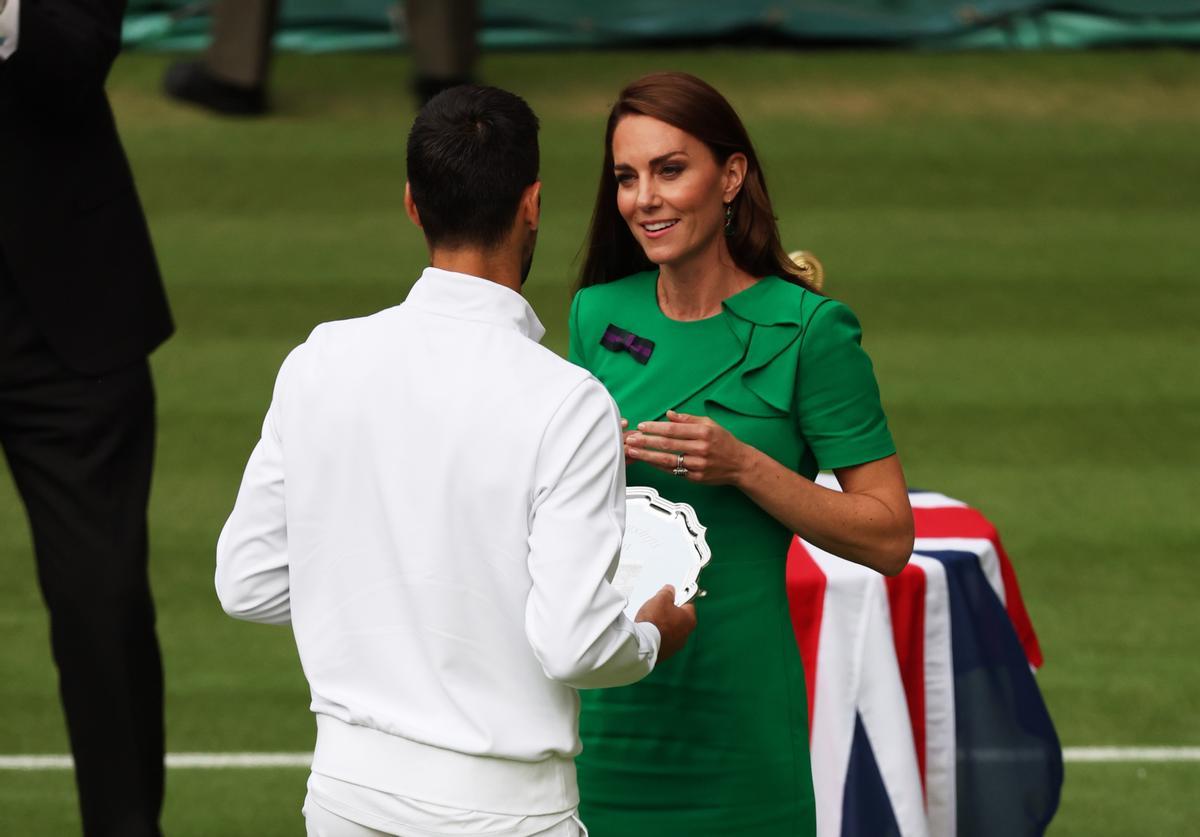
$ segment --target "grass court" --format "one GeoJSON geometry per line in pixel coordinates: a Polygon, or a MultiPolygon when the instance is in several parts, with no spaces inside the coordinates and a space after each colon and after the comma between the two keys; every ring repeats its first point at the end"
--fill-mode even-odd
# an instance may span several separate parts
{"type": "MultiPolygon", "coordinates": [[[[1200,609],[1196,605],[1200,509],[1200,62],[1194,53],[1168,51],[1016,54],[718,51],[494,54],[484,58],[481,77],[525,96],[541,117],[545,219],[527,294],[548,328],[547,345],[565,354],[567,307],[599,173],[604,117],[621,84],[651,69],[687,69],[717,85],[741,111],[763,160],[786,246],[814,250],[827,268],[827,290],[859,313],[909,482],[966,500],[998,523],[1048,659],[1039,679],[1064,746],[1200,745],[1200,609]]],[[[214,546],[259,429],[279,362],[320,321],[365,314],[400,301],[425,263],[423,240],[403,215],[404,141],[413,115],[406,58],[394,55],[283,56],[274,68],[275,114],[259,121],[222,120],[167,102],[158,91],[167,56],[131,53],[118,60],[108,87],[150,221],[178,325],[178,334],[154,356],[160,439],[151,515],[153,576],[167,679],[168,747],[173,752],[310,750],[315,732],[290,632],[225,618],[212,591],[214,546]]],[[[0,480],[0,617],[6,641],[0,673],[0,755],[68,752],[23,511],[6,473],[0,480]]],[[[1200,763],[1069,765],[1054,837],[1192,834],[1200,815],[1200,763]]],[[[299,835],[304,769],[170,770],[164,827],[172,835],[299,835]]],[[[0,834],[55,837],[79,832],[70,772],[0,772],[0,834]]]]}

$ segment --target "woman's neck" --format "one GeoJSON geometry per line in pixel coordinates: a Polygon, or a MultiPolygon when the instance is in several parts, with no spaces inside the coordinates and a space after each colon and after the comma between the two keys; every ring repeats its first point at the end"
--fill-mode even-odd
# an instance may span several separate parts
{"type": "Polygon", "coordinates": [[[726,251],[715,258],[710,255],[705,258],[691,260],[684,264],[661,264],[657,288],[657,296],[660,309],[670,319],[688,321],[709,318],[721,312],[723,301],[754,284],[758,280],[732,263],[726,251]]]}

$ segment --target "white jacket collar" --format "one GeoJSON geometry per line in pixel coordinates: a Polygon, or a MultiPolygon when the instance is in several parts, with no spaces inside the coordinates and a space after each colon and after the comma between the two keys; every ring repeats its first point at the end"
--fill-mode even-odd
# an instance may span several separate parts
{"type": "Polygon", "coordinates": [[[448,271],[428,266],[409,292],[405,303],[425,311],[458,319],[486,323],[514,330],[539,343],[546,332],[533,309],[521,294],[490,280],[467,274],[448,271]]]}

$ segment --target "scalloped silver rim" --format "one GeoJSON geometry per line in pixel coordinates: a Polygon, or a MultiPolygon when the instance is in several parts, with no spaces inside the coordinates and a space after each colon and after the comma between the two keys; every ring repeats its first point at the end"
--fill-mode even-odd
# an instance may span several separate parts
{"type": "Polygon", "coordinates": [[[694,508],[689,504],[667,500],[654,488],[647,486],[627,486],[626,493],[627,503],[631,500],[644,501],[649,505],[669,514],[675,519],[681,520],[691,537],[700,559],[694,577],[684,588],[690,588],[690,593],[682,604],[686,604],[694,599],[706,596],[706,591],[700,588],[699,577],[702,570],[711,562],[712,556],[706,538],[707,527],[700,524],[694,508]]]}

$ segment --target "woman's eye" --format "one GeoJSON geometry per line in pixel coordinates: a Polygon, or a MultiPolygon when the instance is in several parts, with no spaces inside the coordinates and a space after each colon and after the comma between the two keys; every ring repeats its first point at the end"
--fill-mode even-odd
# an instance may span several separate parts
{"type": "Polygon", "coordinates": [[[620,172],[615,175],[617,183],[621,185],[625,185],[633,180],[633,174],[626,172],[620,172]]]}
{"type": "Polygon", "coordinates": [[[682,165],[674,164],[663,165],[660,171],[663,176],[668,177],[673,177],[681,173],[684,168],[682,165]]]}

